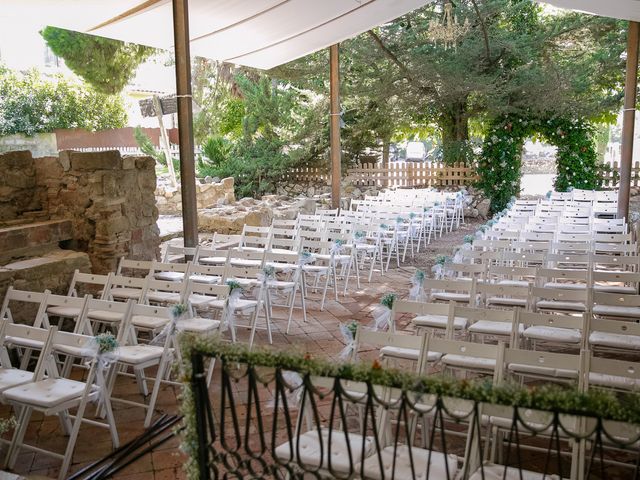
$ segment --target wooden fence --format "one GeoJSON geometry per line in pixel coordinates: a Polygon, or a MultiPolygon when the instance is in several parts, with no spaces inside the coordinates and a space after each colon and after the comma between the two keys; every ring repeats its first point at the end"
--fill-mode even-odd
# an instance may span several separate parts
{"type": "MultiPolygon", "coordinates": [[[[612,162],[610,171],[605,174],[605,180],[602,187],[613,189],[618,188],[619,184],[619,162],[616,161],[612,162]]],[[[631,187],[640,187],[640,160],[633,163],[631,171],[631,187]]]]}
{"type": "Polygon", "coordinates": [[[408,162],[404,163],[392,163],[386,169],[371,164],[349,169],[347,173],[348,178],[354,185],[369,186],[412,187],[420,186],[429,187],[469,185],[478,180],[474,168],[460,163],[449,165],[432,162],[408,162]]]}
{"type": "MultiPolygon", "coordinates": [[[[441,163],[428,162],[391,163],[387,168],[380,167],[374,164],[366,164],[348,169],[345,179],[358,186],[397,187],[429,187],[469,185],[478,180],[474,168],[461,164],[445,165],[441,163]]],[[[330,172],[325,168],[299,168],[290,170],[287,175],[283,177],[283,181],[299,183],[306,183],[323,182],[328,184],[330,180],[330,172]]]]}

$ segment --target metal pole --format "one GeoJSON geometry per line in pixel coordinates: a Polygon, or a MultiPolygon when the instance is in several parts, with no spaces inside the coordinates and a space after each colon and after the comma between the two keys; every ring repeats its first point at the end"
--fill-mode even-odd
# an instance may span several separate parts
{"type": "Polygon", "coordinates": [[[180,173],[184,243],[185,247],[195,247],[198,243],[197,209],[195,177],[192,100],[191,77],[191,64],[190,57],[188,0],[173,0],[173,17],[176,78],[180,159],[180,173]]]}
{"type": "Polygon", "coordinates": [[[331,176],[332,208],[339,208],[341,203],[341,160],[340,121],[339,60],[339,44],[335,44],[330,47],[330,137],[331,159],[331,176]]]}
{"type": "Polygon", "coordinates": [[[620,179],[618,199],[618,210],[617,214],[618,218],[626,218],[628,221],[631,176],[631,172],[633,157],[634,134],[638,67],[638,54],[640,27],[640,23],[630,20],[628,30],[625,90],[623,118],[620,172],[620,179]]]}

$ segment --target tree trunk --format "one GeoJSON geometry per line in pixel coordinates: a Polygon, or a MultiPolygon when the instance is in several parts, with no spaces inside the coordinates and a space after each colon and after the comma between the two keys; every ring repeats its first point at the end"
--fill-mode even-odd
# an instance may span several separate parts
{"type": "Polygon", "coordinates": [[[443,162],[447,164],[451,164],[455,162],[464,162],[464,142],[468,141],[469,137],[469,133],[468,116],[466,112],[466,104],[462,102],[456,102],[443,110],[439,118],[439,126],[441,131],[442,151],[443,162]]]}
{"type": "MultiPolygon", "coordinates": [[[[390,141],[390,138],[384,138],[383,140],[382,153],[382,168],[384,169],[388,169],[389,167],[390,141]]],[[[384,184],[388,187],[388,180],[385,180],[384,184]]]]}

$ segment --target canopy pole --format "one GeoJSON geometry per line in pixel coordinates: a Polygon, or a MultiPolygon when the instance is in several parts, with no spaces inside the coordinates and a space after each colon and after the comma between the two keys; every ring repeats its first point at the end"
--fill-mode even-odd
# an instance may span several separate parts
{"type": "Polygon", "coordinates": [[[637,87],[638,63],[638,54],[640,27],[640,23],[630,20],[628,30],[625,89],[623,118],[620,173],[617,216],[628,220],[630,195],[631,173],[633,155],[635,118],[637,87]]]}
{"type": "Polygon", "coordinates": [[[330,134],[331,168],[331,190],[332,208],[336,209],[341,207],[341,151],[340,128],[340,92],[339,85],[340,81],[339,76],[339,44],[335,44],[330,47],[330,134]]]}
{"type": "Polygon", "coordinates": [[[180,174],[184,243],[184,247],[195,247],[198,243],[197,207],[196,195],[194,149],[192,99],[190,50],[188,0],[173,0],[173,19],[176,79],[180,161],[180,174]]]}

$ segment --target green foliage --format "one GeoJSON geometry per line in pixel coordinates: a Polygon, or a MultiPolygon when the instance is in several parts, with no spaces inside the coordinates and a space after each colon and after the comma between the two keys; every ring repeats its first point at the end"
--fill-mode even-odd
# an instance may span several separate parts
{"type": "Polygon", "coordinates": [[[520,191],[521,150],[527,137],[538,136],[557,147],[556,163],[558,168],[554,186],[557,191],[566,191],[571,187],[583,189],[598,189],[602,184],[601,166],[597,162],[597,154],[593,137],[595,131],[588,121],[576,119],[570,120],[563,117],[537,118],[523,118],[513,115],[506,115],[498,118],[490,128],[483,146],[482,157],[477,168],[480,178],[478,185],[491,200],[493,211],[499,211],[506,207],[512,196],[518,195],[520,191]]]}
{"type": "Polygon", "coordinates": [[[231,149],[231,144],[223,137],[217,136],[213,136],[208,138],[202,147],[202,151],[205,157],[200,162],[205,166],[211,166],[216,167],[222,164],[228,159],[231,149]]]}
{"type": "Polygon", "coordinates": [[[40,33],[56,56],[63,58],[67,67],[94,87],[97,91],[107,94],[118,94],[131,81],[135,74],[137,67],[155,53],[155,49],[148,47],[63,29],[47,26],[40,33]]]}
{"type": "Polygon", "coordinates": [[[30,135],[54,131],[55,129],[80,128],[92,131],[123,127],[126,123],[126,114],[120,97],[104,95],[85,85],[69,81],[60,76],[44,79],[37,71],[32,70],[22,74],[10,70],[0,65],[0,135],[20,133],[30,135]]]}
{"type": "MultiPolygon", "coordinates": [[[[137,126],[134,130],[134,137],[139,147],[144,154],[154,158],[159,165],[167,167],[167,161],[165,153],[161,149],[157,149],[149,137],[144,132],[141,127],[137,126]]],[[[180,162],[178,158],[172,157],[173,167],[178,179],[180,175],[180,162]]]]}

